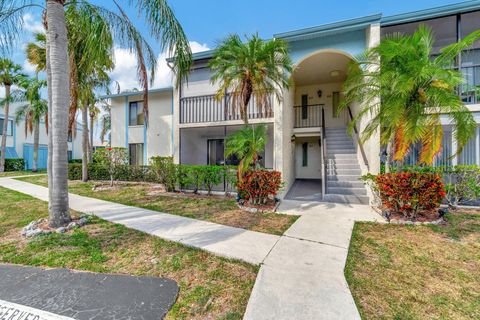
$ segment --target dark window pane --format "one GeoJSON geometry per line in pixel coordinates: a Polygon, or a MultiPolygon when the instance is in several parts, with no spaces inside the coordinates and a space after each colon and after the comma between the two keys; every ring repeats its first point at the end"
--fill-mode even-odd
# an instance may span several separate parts
{"type": "Polygon", "coordinates": [[[302,95],[301,100],[302,98],[302,118],[303,120],[308,118],[308,95],[302,95]]]}
{"type": "Polygon", "coordinates": [[[332,95],[332,106],[333,110],[332,110],[334,119],[335,118],[339,118],[338,117],[337,113],[340,102],[340,93],[338,92],[333,92],[332,95]]]}
{"type": "Polygon", "coordinates": [[[303,167],[307,167],[308,165],[308,143],[303,143],[302,146],[302,165],[303,167]]]}
{"type": "MultiPolygon", "coordinates": [[[[13,134],[13,120],[9,120],[8,122],[7,129],[7,136],[12,136],[13,134]]],[[[3,133],[3,130],[4,118],[0,118],[0,137],[3,133]]]]}

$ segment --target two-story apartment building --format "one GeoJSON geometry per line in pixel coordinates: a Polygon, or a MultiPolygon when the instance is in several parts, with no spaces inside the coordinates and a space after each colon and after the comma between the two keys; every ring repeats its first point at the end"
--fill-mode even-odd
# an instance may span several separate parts
{"type": "MultiPolygon", "coordinates": [[[[346,134],[346,125],[359,110],[360,105],[354,104],[337,117],[336,110],[342,98],[342,87],[347,75],[349,62],[366,49],[378,44],[382,36],[396,32],[411,33],[422,23],[431,26],[435,34],[435,50],[457,41],[467,34],[480,28],[480,1],[470,1],[462,3],[388,17],[379,14],[310,28],[275,34],[274,37],[288,41],[290,54],[295,66],[291,88],[283,92],[282,102],[274,101],[271,110],[260,109],[254,101],[250,102],[248,114],[250,124],[267,124],[269,140],[262,158],[264,166],[281,172],[286,185],[281,197],[301,200],[317,200],[356,203],[368,203],[369,197],[363,183],[358,180],[359,176],[368,172],[376,173],[380,171],[381,149],[378,134],[361,146],[355,134],[352,138],[346,134]]],[[[217,88],[210,80],[211,73],[207,65],[214,51],[207,51],[194,54],[194,64],[188,81],[177,88],[170,87],[150,90],[150,124],[147,128],[144,124],[141,105],[141,92],[133,92],[107,96],[112,102],[112,146],[120,146],[129,148],[131,164],[147,164],[150,157],[156,155],[172,155],[177,163],[192,164],[219,164],[228,163],[223,154],[225,137],[242,127],[239,111],[232,108],[228,94],[221,102],[213,98],[217,88]]],[[[474,89],[480,85],[480,42],[459,57],[457,66],[465,76],[466,82],[459,92],[480,125],[480,94],[474,89]]],[[[436,164],[480,164],[480,126],[475,136],[459,156],[451,156],[456,144],[449,130],[449,116],[444,114],[443,119],[446,130],[441,153],[436,160],[436,164]]],[[[408,161],[415,162],[418,152],[413,149],[408,161]]],[[[360,133],[369,119],[364,119],[357,129],[360,133]]]]}
{"type": "MultiPolygon", "coordinates": [[[[7,131],[7,139],[6,158],[23,158],[25,162],[25,170],[31,170],[33,163],[33,143],[34,139],[33,134],[25,131],[25,120],[23,119],[18,122],[15,122],[15,114],[19,104],[10,105],[8,126],[7,131]]],[[[41,120],[39,139],[38,162],[38,169],[47,169],[48,144],[48,138],[46,130],[45,123],[41,120]]],[[[82,155],[81,136],[81,130],[80,125],[77,125],[77,133],[74,137],[70,137],[68,143],[68,159],[80,159],[82,155]]],[[[0,136],[2,135],[3,129],[3,123],[5,118],[3,112],[3,108],[0,108],[0,136]]]]}

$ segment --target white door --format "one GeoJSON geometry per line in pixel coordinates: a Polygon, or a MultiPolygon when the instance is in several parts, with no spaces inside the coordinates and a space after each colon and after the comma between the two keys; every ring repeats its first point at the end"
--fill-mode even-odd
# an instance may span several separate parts
{"type": "Polygon", "coordinates": [[[341,96],[340,92],[333,92],[331,96],[332,97],[328,97],[327,103],[324,108],[325,108],[325,126],[328,128],[345,127],[347,123],[346,112],[345,110],[338,115],[336,114],[337,112],[338,106],[340,102],[341,96]]]}
{"type": "Polygon", "coordinates": [[[311,138],[297,139],[296,146],[295,156],[296,170],[296,179],[321,179],[321,150],[318,141],[319,137],[311,138]]]}

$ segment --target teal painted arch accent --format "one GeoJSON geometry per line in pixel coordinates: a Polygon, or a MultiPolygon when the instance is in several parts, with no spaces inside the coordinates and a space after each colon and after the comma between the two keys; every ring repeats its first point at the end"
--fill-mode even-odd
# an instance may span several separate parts
{"type": "Polygon", "coordinates": [[[290,42],[289,47],[290,55],[295,66],[298,65],[300,62],[318,52],[325,51],[335,51],[342,52],[346,55],[352,58],[359,55],[364,52],[367,47],[366,42],[366,29],[352,31],[347,33],[339,34],[299,41],[290,42]]]}

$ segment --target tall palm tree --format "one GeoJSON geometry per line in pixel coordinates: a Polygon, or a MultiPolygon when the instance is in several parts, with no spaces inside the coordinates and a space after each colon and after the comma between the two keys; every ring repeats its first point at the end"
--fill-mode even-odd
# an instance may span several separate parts
{"type": "Polygon", "coordinates": [[[366,51],[357,61],[352,63],[344,86],[345,97],[340,106],[340,111],[356,101],[362,103],[362,107],[348,128],[352,129],[354,125],[366,117],[373,116],[362,131],[362,142],[366,141],[380,129],[381,144],[387,145],[387,171],[390,160],[390,150],[393,150],[393,160],[400,161],[407,155],[411,146],[417,143],[421,145],[419,163],[431,164],[440,151],[443,132],[440,119],[440,114],[449,114],[454,129],[453,134],[458,143],[458,154],[474,133],[476,125],[472,115],[462,102],[455,89],[464,81],[461,73],[453,68],[455,60],[461,52],[471,46],[480,36],[480,30],[469,35],[459,42],[443,48],[438,56],[433,57],[433,38],[431,29],[421,25],[413,35],[395,34],[384,38],[379,45],[366,51]]]}
{"type": "Polygon", "coordinates": [[[225,145],[225,157],[227,158],[233,155],[237,156],[240,160],[238,167],[237,175],[238,181],[242,181],[244,173],[251,167],[257,167],[260,153],[264,151],[267,141],[267,126],[263,124],[253,126],[245,126],[240,130],[228,136],[225,145]]]}
{"type": "Polygon", "coordinates": [[[281,89],[289,89],[289,80],[292,69],[292,62],[289,56],[286,42],[279,39],[265,41],[259,38],[258,33],[248,38],[245,44],[238,35],[231,35],[221,42],[209,63],[213,73],[211,79],[212,83],[221,83],[215,97],[220,100],[228,93],[232,96],[232,104],[234,108],[239,108],[244,124],[248,124],[247,108],[252,96],[259,107],[267,110],[271,109],[271,96],[274,95],[280,102],[282,95],[281,89]]]}
{"type": "MultiPolygon", "coordinates": [[[[48,167],[49,181],[49,209],[50,215],[49,224],[54,228],[68,223],[71,219],[69,212],[68,197],[67,168],[68,107],[70,100],[69,82],[70,62],[68,51],[67,25],[65,13],[66,0],[0,0],[0,29],[4,36],[0,37],[0,50],[7,51],[18,41],[23,28],[22,18],[26,11],[41,7],[46,2],[44,26],[47,27],[46,48],[46,65],[48,89],[49,115],[50,132],[49,137],[49,163],[48,167]]],[[[187,39],[181,27],[166,0],[132,0],[138,10],[139,14],[144,17],[145,24],[151,36],[159,42],[162,50],[167,50],[169,55],[174,56],[173,67],[178,84],[186,79],[191,63],[191,50],[187,39]]],[[[138,65],[137,75],[143,87],[144,109],[145,118],[148,126],[148,74],[146,70],[150,69],[150,81],[153,81],[156,64],[156,57],[154,52],[119,5],[116,0],[112,0],[118,12],[111,11],[85,0],[70,0],[69,6],[73,4],[92,15],[103,17],[109,28],[102,31],[112,34],[116,43],[129,49],[136,54],[138,65]]]]}
{"type": "Polygon", "coordinates": [[[23,118],[25,122],[25,135],[33,133],[34,140],[33,147],[33,157],[32,172],[38,172],[38,150],[39,146],[40,124],[41,120],[44,119],[47,131],[48,133],[48,118],[47,114],[48,110],[48,104],[46,100],[41,98],[41,89],[47,86],[46,80],[39,80],[35,78],[33,79],[29,79],[22,84],[24,91],[17,95],[16,100],[20,100],[24,103],[18,107],[15,114],[15,122],[19,123],[23,118]]]}
{"type": "Polygon", "coordinates": [[[22,67],[9,59],[2,58],[0,61],[0,85],[5,87],[5,98],[0,102],[3,106],[4,112],[3,127],[1,143],[0,154],[0,172],[4,172],[5,168],[6,146],[7,131],[8,127],[9,117],[9,108],[11,100],[11,88],[13,85],[17,85],[24,80],[26,76],[22,72],[22,67]]]}

